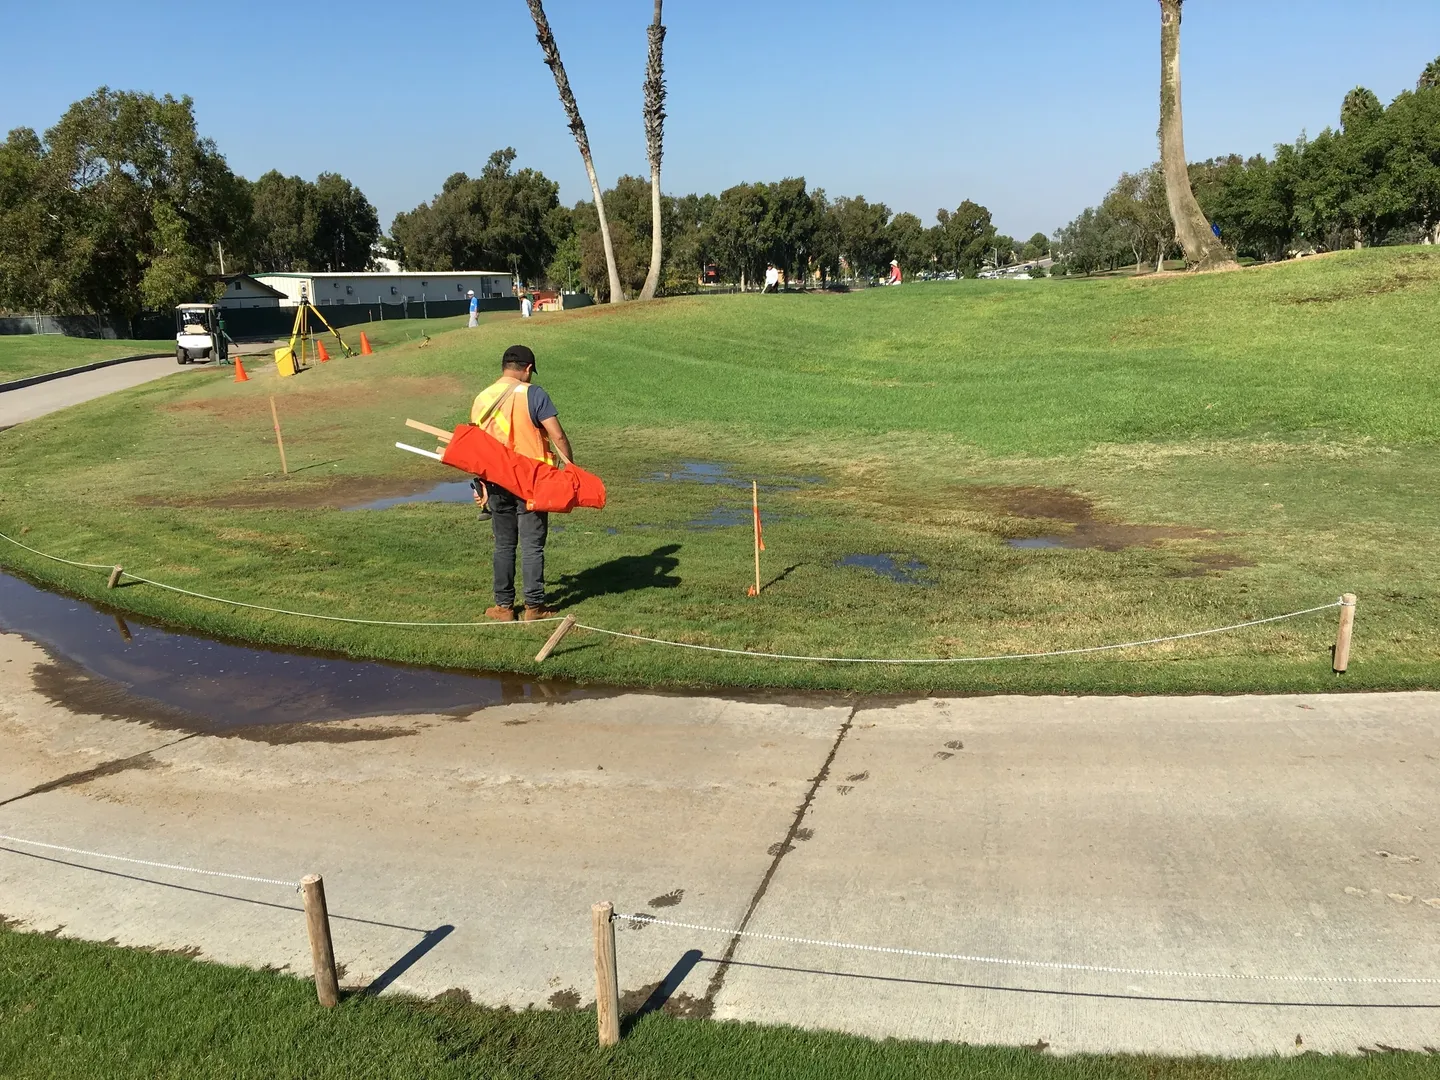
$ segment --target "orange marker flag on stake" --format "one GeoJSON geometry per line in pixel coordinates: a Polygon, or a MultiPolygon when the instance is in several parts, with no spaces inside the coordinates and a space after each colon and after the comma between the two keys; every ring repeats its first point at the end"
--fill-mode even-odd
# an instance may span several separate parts
{"type": "Polygon", "coordinates": [[[748,595],[759,597],[761,589],[760,568],[760,554],[764,549],[761,522],[758,501],[758,483],[752,480],[752,503],[754,519],[754,554],[755,576],[754,584],[748,591],[748,595]]]}

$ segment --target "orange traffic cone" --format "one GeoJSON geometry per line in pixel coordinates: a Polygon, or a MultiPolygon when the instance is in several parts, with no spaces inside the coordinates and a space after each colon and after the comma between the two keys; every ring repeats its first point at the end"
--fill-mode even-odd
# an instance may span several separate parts
{"type": "Polygon", "coordinates": [[[249,381],[249,377],[245,370],[241,357],[238,355],[234,358],[235,374],[233,382],[240,382],[249,381]]]}
{"type": "Polygon", "coordinates": [[[327,362],[330,358],[322,340],[317,339],[316,342],[317,357],[320,362],[327,362]]]}
{"type": "Polygon", "coordinates": [[[360,335],[361,348],[360,355],[372,355],[373,351],[366,334],[363,331],[360,335]]]}

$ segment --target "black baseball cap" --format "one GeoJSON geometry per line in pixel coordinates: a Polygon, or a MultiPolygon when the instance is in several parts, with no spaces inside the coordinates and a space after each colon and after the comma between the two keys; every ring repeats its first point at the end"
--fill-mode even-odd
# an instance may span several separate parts
{"type": "Polygon", "coordinates": [[[502,358],[502,367],[507,366],[529,367],[538,371],[534,354],[532,350],[526,346],[517,344],[506,348],[502,358]]]}

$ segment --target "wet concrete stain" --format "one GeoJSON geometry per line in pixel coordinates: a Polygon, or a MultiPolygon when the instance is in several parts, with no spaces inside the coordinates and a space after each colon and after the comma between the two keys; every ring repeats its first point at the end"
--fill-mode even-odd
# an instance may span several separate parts
{"type": "Polygon", "coordinates": [[[900,564],[893,555],[850,554],[843,557],[835,564],[840,567],[855,567],[871,571],[900,584],[924,587],[933,586],[934,582],[923,577],[928,569],[925,564],[913,559],[900,564]]]}
{"type": "Polygon", "coordinates": [[[434,996],[433,1001],[443,1003],[459,1005],[469,1005],[473,1003],[472,996],[468,990],[458,987],[452,987],[440,992],[434,996]]]}
{"type": "Polygon", "coordinates": [[[547,1004],[552,1009],[559,1011],[578,1011],[581,1007],[581,999],[579,993],[573,988],[568,988],[554,992],[547,1000],[547,1004]]]}
{"type": "Polygon", "coordinates": [[[659,908],[666,908],[678,906],[682,902],[685,895],[685,889],[677,889],[649,900],[647,906],[659,908]]]}
{"type": "MultiPolygon", "coordinates": [[[[24,792],[0,801],[0,807],[34,796],[72,787],[82,786],[95,780],[130,771],[142,771],[163,767],[163,763],[153,757],[154,750],[148,750],[131,756],[102,763],[89,769],[74,771],[58,778],[35,786],[24,792]]],[[[168,747],[194,736],[186,736],[157,749],[168,747]]]]}
{"type": "Polygon", "coordinates": [[[947,749],[958,751],[964,749],[964,745],[962,741],[958,740],[954,740],[944,744],[947,749]]]}
{"type": "Polygon", "coordinates": [[[1093,501],[1075,492],[1057,488],[999,485],[970,487],[964,494],[975,507],[1011,518],[1058,522],[1073,526],[1069,532],[1041,535],[1025,535],[1031,531],[1016,523],[1005,523],[1006,543],[1015,548],[1050,548],[1095,549],[1114,552],[1133,547],[1151,546],[1163,540],[1216,538],[1221,534],[1214,530],[1187,526],[1147,525],[1108,521],[1097,517],[1093,501]]]}
{"type": "Polygon", "coordinates": [[[773,857],[779,857],[795,849],[794,845],[781,842],[777,842],[767,847],[767,854],[773,857]]]}
{"type": "Polygon", "coordinates": [[[667,992],[666,983],[656,982],[631,990],[622,991],[620,998],[621,1016],[631,1019],[656,1011],[681,1019],[709,1019],[713,1016],[714,1006],[712,1001],[683,992],[667,992]],[[648,1007],[657,994],[664,994],[664,1001],[655,1007],[648,1007]]]}
{"type": "Polygon", "coordinates": [[[845,778],[852,783],[861,782],[869,779],[869,775],[868,770],[857,774],[850,775],[845,778]]]}
{"type": "Polygon", "coordinates": [[[118,630],[111,611],[38,588],[12,575],[0,573],[0,631],[19,633],[45,647],[53,659],[36,665],[31,676],[37,690],[53,703],[81,713],[147,723],[160,728],[288,742],[316,740],[339,742],[371,741],[415,734],[410,725],[361,730],[323,725],[316,722],[390,715],[438,714],[465,715],[487,707],[511,703],[561,701],[609,695],[615,691],[510,675],[442,671],[303,652],[287,652],[229,643],[191,633],[164,629],[127,616],[128,639],[118,630]]]}
{"type": "Polygon", "coordinates": [[[795,839],[802,842],[811,840],[815,834],[814,829],[808,828],[801,828],[796,831],[795,835],[795,839]]]}
{"type": "Polygon", "coordinates": [[[731,962],[749,924],[765,895],[786,854],[794,849],[794,842],[821,787],[827,782],[832,767],[843,743],[852,728],[858,710],[852,707],[841,725],[826,757],[799,806],[785,837],[772,852],[772,861],[752,896],[747,909],[709,981],[703,999],[706,1007],[712,1009],[726,977],[731,962]]]}
{"type": "Polygon", "coordinates": [[[939,751],[934,754],[934,758],[941,760],[948,760],[956,756],[952,753],[947,751],[939,751]]]}
{"type": "MultiPolygon", "coordinates": [[[[647,482],[674,482],[731,487],[751,490],[752,480],[735,475],[733,466],[714,462],[684,461],[673,467],[655,472],[643,479],[647,482]]],[[[768,477],[758,484],[761,490],[772,492],[791,492],[801,490],[802,487],[823,484],[823,477],[768,477]]]]}

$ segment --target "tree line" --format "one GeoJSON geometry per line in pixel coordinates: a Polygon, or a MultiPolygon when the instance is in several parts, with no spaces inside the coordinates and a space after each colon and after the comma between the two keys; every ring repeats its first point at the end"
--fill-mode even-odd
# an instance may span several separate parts
{"type": "Polygon", "coordinates": [[[322,173],[314,182],[272,171],[252,182],[233,173],[213,141],[197,133],[192,99],[102,89],[72,105],[42,137],[29,127],[12,130],[0,147],[0,308],[17,311],[138,313],[213,294],[219,273],[246,270],[363,270],[370,266],[380,229],[376,210],[359,189],[336,173],[322,173]]]}
{"type": "MultiPolygon", "coordinates": [[[[1422,72],[1413,91],[1404,91],[1386,107],[1372,90],[1357,86],[1340,103],[1339,125],[1276,147],[1273,155],[1224,156],[1188,165],[1189,182],[1204,214],[1216,226],[1225,245],[1242,257],[1268,262],[1300,253],[1399,243],[1440,243],[1440,62],[1437,58],[1422,72]]],[[[1159,163],[1144,172],[1123,175],[1098,206],[1089,208],[1055,234],[1053,242],[1063,272],[1089,273],[1133,264],[1146,269],[1183,253],[1166,198],[1165,178],[1159,163]]]]}

